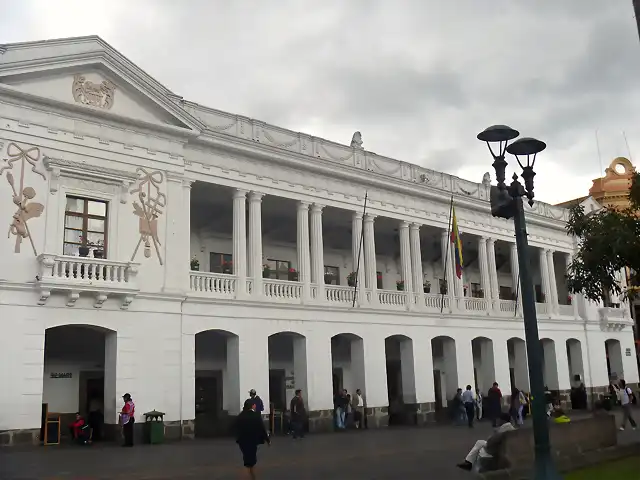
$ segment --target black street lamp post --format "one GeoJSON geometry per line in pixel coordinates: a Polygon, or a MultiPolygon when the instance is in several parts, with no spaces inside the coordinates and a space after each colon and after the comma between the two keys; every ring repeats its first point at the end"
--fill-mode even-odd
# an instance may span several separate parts
{"type": "Polygon", "coordinates": [[[526,225],[522,197],[527,196],[529,205],[533,205],[533,179],[535,175],[533,168],[537,154],[547,148],[544,142],[531,138],[521,138],[507,146],[508,142],[518,137],[520,132],[503,125],[493,125],[477,135],[478,139],[486,143],[494,159],[493,166],[496,172],[497,186],[491,186],[490,200],[492,216],[514,220],[521,288],[521,295],[527,351],[529,375],[532,398],[532,413],[535,450],[535,480],[560,480],[551,455],[548,421],[545,409],[545,393],[543,373],[543,353],[538,331],[533,284],[531,279],[526,225]],[[521,176],[524,181],[524,187],[518,180],[518,175],[514,173],[510,185],[505,185],[505,171],[507,164],[505,160],[505,152],[513,154],[522,170],[521,176]],[[491,143],[497,143],[500,149],[496,154],[491,147],[491,143]]]}

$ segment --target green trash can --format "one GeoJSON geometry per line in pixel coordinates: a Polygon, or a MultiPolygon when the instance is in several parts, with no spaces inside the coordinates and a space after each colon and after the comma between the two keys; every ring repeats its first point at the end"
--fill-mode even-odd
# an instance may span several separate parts
{"type": "Polygon", "coordinates": [[[144,437],[146,443],[155,444],[161,444],[164,440],[164,423],[163,418],[165,413],[153,410],[153,411],[144,414],[145,419],[144,428],[144,437]]]}

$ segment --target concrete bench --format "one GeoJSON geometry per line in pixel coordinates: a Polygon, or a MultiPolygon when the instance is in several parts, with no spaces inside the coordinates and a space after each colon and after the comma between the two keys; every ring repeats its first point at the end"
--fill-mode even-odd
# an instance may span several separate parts
{"type": "MultiPolygon", "coordinates": [[[[617,446],[617,429],[614,415],[599,414],[591,417],[573,420],[569,423],[563,424],[550,423],[550,437],[552,454],[558,466],[580,464],[580,459],[593,453],[604,451],[617,446]]],[[[509,468],[481,474],[481,478],[491,479],[514,478],[529,478],[525,476],[518,476],[518,471],[524,474],[532,469],[535,454],[534,447],[533,430],[529,428],[522,428],[514,431],[507,432],[501,446],[501,454],[508,460],[509,468]]]]}

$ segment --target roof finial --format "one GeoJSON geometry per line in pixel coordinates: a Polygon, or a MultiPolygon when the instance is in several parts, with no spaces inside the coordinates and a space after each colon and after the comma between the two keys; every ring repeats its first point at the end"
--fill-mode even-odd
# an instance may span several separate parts
{"type": "Polygon", "coordinates": [[[351,147],[361,149],[363,149],[362,144],[363,144],[361,132],[357,131],[353,134],[351,142],[351,147]]]}

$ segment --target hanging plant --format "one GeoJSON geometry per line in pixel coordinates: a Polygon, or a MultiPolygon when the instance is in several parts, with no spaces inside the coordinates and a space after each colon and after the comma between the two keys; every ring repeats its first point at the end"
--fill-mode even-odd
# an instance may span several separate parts
{"type": "Polygon", "coordinates": [[[398,291],[404,291],[405,289],[405,284],[404,280],[400,280],[396,281],[396,286],[398,291]]]}
{"type": "Polygon", "coordinates": [[[195,256],[191,259],[190,264],[190,269],[193,271],[199,271],[199,265],[200,267],[199,261],[195,256]]]}
{"type": "Polygon", "coordinates": [[[356,285],[356,272],[350,272],[347,277],[347,280],[348,286],[353,287],[356,285]]]}
{"type": "Polygon", "coordinates": [[[227,261],[229,262],[223,262],[221,268],[222,266],[222,273],[225,274],[232,274],[233,270],[233,262],[231,261],[227,261]]]}
{"type": "Polygon", "coordinates": [[[271,269],[269,265],[268,264],[264,264],[262,267],[262,274],[263,278],[270,278],[271,274],[271,269]]]}
{"type": "Polygon", "coordinates": [[[430,293],[431,288],[431,284],[429,280],[424,280],[423,285],[423,289],[424,293],[430,293]]]}
{"type": "Polygon", "coordinates": [[[291,281],[298,281],[298,272],[293,268],[289,268],[288,273],[288,280],[291,281]]]}

